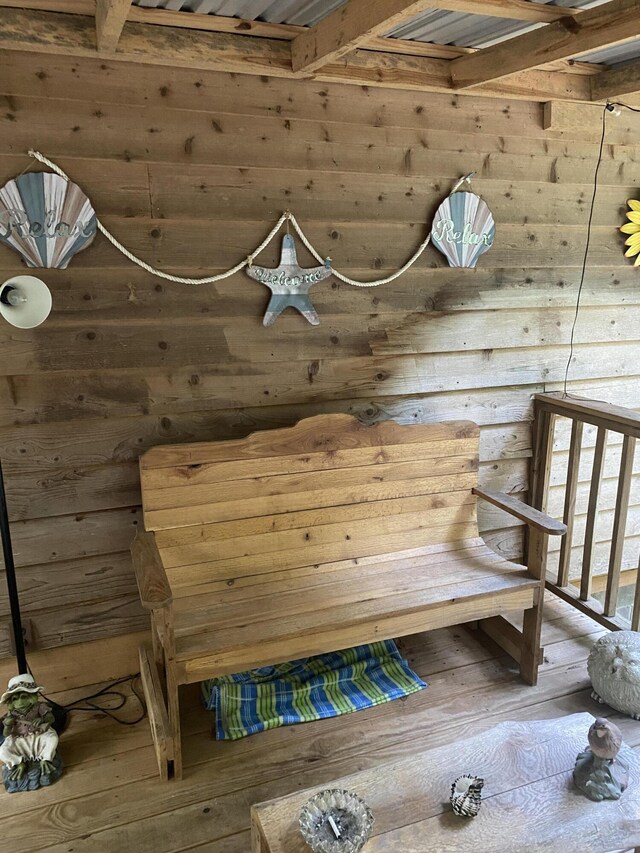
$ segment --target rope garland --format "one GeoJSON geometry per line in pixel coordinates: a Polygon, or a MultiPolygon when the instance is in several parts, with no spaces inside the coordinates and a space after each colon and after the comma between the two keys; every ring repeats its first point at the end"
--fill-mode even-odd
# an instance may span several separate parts
{"type": "MultiPolygon", "coordinates": [[[[97,228],[115,248],[131,261],[153,275],[173,282],[192,285],[209,284],[223,280],[252,265],[254,260],[274,239],[285,222],[290,222],[301,241],[316,260],[323,265],[327,260],[314,248],[295,217],[290,211],[285,211],[275,225],[253,253],[230,269],[219,274],[202,278],[191,278],[176,276],[155,268],[131,252],[123,245],[116,238],[96,216],[97,228]]],[[[354,280],[334,269],[332,271],[334,277],[347,284],[359,287],[375,287],[392,282],[413,266],[423,253],[431,241],[431,232],[402,267],[387,277],[367,282],[354,280]]],[[[31,149],[28,152],[29,156],[49,167],[55,173],[67,181],[71,181],[69,176],[55,163],[38,151],[31,149]]],[[[451,191],[453,193],[465,182],[469,182],[475,173],[470,173],[459,180],[451,191]]]]}

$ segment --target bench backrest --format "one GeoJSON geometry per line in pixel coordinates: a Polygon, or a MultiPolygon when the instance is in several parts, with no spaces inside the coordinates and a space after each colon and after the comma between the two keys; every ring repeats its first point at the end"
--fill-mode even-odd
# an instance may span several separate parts
{"type": "Polygon", "coordinates": [[[321,564],[351,561],[425,546],[477,538],[476,502],[471,490],[477,483],[479,428],[468,420],[424,425],[400,425],[390,420],[367,427],[350,415],[332,414],[308,418],[291,427],[254,433],[243,439],[155,447],[143,455],[140,462],[145,529],[156,532],[156,539],[174,595],[194,594],[194,585],[210,591],[220,585],[253,584],[275,572],[281,580],[288,571],[311,574],[321,564]]]}

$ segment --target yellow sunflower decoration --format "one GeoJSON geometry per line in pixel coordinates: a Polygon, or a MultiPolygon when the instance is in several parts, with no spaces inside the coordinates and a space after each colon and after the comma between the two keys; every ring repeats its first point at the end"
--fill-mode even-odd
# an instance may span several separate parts
{"type": "Polygon", "coordinates": [[[619,228],[621,232],[630,236],[626,239],[625,244],[628,248],[625,253],[625,257],[636,257],[634,266],[640,266],[640,201],[632,199],[628,201],[629,210],[626,215],[629,221],[619,228]]]}

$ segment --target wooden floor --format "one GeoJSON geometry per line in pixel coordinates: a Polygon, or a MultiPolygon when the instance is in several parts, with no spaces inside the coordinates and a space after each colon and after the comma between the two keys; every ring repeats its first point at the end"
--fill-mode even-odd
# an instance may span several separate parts
{"type": "MultiPolygon", "coordinates": [[[[602,632],[596,624],[549,595],[544,626],[545,661],[537,688],[523,686],[514,667],[483,635],[461,627],[417,635],[402,643],[403,650],[418,673],[429,680],[429,689],[406,699],[342,718],[271,731],[234,744],[217,744],[210,739],[210,716],[201,709],[196,690],[186,691],[183,698],[183,728],[185,740],[185,779],[167,785],[158,781],[147,721],[128,728],[87,714],[75,714],[60,747],[67,768],[64,778],[51,788],[30,794],[0,795],[0,835],[4,848],[13,852],[43,850],[67,853],[173,853],[186,850],[213,853],[249,853],[249,805],[413,753],[416,749],[455,742],[504,720],[550,718],[585,710],[597,714],[601,708],[590,699],[585,661],[592,643],[602,632]]],[[[640,723],[606,711],[606,715],[617,720],[629,744],[640,748],[640,723]]]]}

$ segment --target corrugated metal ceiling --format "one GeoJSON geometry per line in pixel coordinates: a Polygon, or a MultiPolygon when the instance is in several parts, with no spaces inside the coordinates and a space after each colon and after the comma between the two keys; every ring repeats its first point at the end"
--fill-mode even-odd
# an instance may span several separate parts
{"type": "MultiPolygon", "coordinates": [[[[483,48],[536,28],[541,25],[501,18],[459,13],[434,9],[425,12],[392,31],[389,36],[398,38],[466,47],[483,48]]],[[[346,2],[346,0],[133,0],[135,5],[201,14],[210,14],[276,23],[285,23],[302,26],[312,26],[346,2]]],[[[622,44],[581,57],[582,60],[615,65],[640,57],[640,39],[622,44]]],[[[607,0],[530,0],[528,2],[560,6],[588,8],[599,5],[607,0]]]]}

